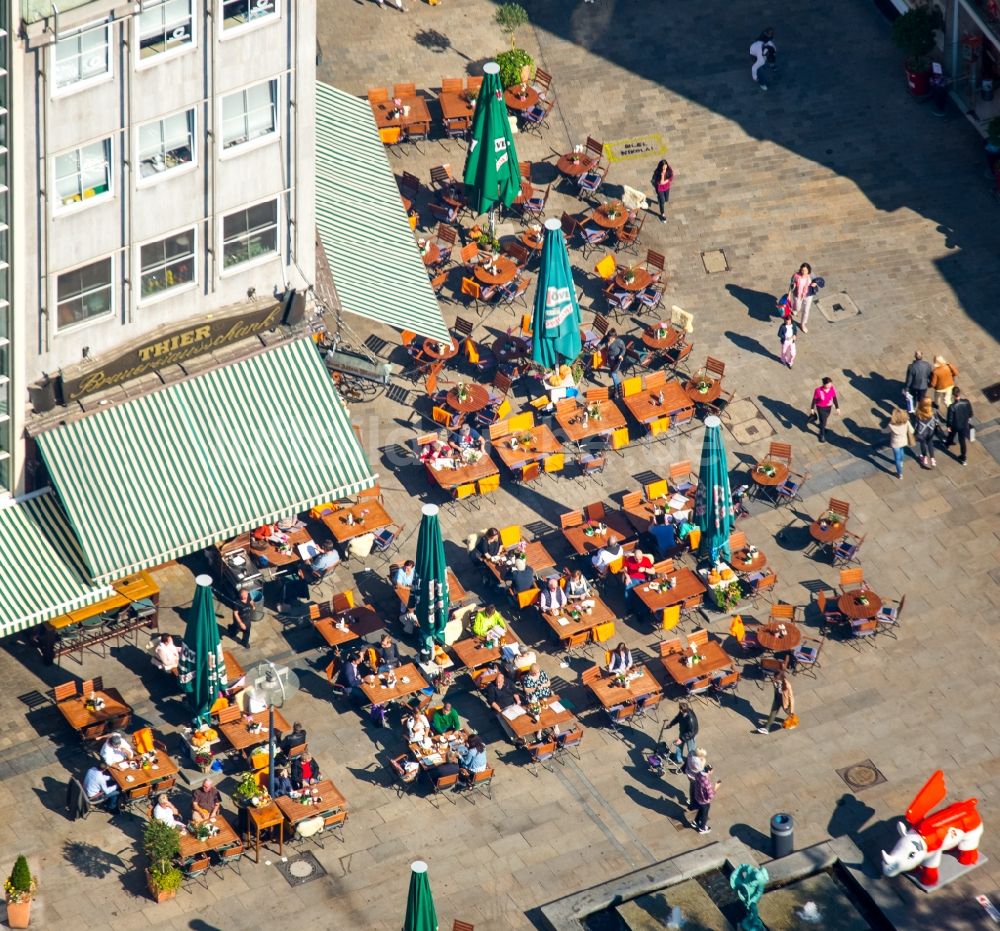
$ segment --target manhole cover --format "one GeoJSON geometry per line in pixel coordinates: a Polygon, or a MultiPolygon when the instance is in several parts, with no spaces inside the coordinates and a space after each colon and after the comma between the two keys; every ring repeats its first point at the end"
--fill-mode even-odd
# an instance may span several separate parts
{"type": "Polygon", "coordinates": [[[298,886],[312,881],[326,875],[326,871],[311,852],[303,852],[285,862],[277,864],[279,870],[291,886],[298,886]]]}
{"type": "Polygon", "coordinates": [[[815,299],[814,305],[829,322],[836,323],[862,313],[854,301],[847,293],[842,291],[820,296],[815,299]]]}
{"type": "Polygon", "coordinates": [[[721,419],[736,442],[742,445],[747,445],[775,434],[775,430],[762,414],[754,402],[748,399],[739,399],[726,406],[721,419]]]}
{"type": "Polygon", "coordinates": [[[836,771],[853,791],[861,791],[887,781],[872,761],[869,759],[836,771]]]}
{"type": "Polygon", "coordinates": [[[988,401],[992,403],[1000,401],[1000,381],[984,389],[983,392],[988,401]]]}
{"type": "Polygon", "coordinates": [[[729,269],[727,258],[723,250],[712,250],[714,251],[702,252],[701,255],[706,272],[710,274],[728,271],[729,269]]]}

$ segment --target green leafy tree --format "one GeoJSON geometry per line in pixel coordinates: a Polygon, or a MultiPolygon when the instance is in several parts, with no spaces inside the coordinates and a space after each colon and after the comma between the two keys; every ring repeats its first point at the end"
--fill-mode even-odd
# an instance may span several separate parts
{"type": "Polygon", "coordinates": [[[526,10],[519,3],[505,3],[500,5],[495,14],[495,21],[503,33],[510,37],[511,50],[516,48],[516,31],[528,23],[529,18],[526,10]]]}

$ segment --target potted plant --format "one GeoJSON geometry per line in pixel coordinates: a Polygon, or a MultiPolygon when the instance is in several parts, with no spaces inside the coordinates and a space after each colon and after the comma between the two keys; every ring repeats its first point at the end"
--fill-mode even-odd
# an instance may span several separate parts
{"type": "Polygon", "coordinates": [[[180,851],[180,840],[176,829],[160,821],[153,819],[145,825],[143,836],[144,852],[149,862],[146,872],[147,882],[150,893],[158,904],[175,897],[183,879],[183,873],[175,866],[175,861],[180,851]]]}
{"type": "Polygon", "coordinates": [[[250,806],[256,806],[260,804],[260,800],[264,795],[264,789],[258,784],[256,775],[252,770],[241,775],[240,780],[232,794],[235,801],[245,807],[250,806]]]}
{"type": "Polygon", "coordinates": [[[22,929],[29,926],[32,897],[37,887],[37,881],[31,874],[27,860],[24,855],[19,855],[16,860],[11,873],[4,886],[7,906],[7,922],[10,927],[22,929]]]}
{"type": "Polygon", "coordinates": [[[513,48],[499,53],[495,57],[496,62],[500,69],[499,77],[502,85],[505,89],[521,83],[526,83],[532,79],[534,62],[531,55],[523,49],[513,48]]]}
{"type": "Polygon", "coordinates": [[[937,30],[943,28],[941,14],[927,5],[921,5],[909,10],[900,16],[893,22],[892,31],[893,40],[904,55],[904,68],[910,93],[918,97],[923,97],[929,94],[931,65],[929,55],[935,44],[937,30]]]}

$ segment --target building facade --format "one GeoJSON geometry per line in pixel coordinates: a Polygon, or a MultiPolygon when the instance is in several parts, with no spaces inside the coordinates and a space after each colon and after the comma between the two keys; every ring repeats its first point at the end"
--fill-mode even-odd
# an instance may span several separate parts
{"type": "Polygon", "coordinates": [[[15,495],[33,483],[26,473],[25,418],[36,411],[71,399],[45,395],[54,378],[113,358],[122,345],[136,345],[165,331],[173,334],[164,347],[209,332],[198,324],[226,311],[274,303],[278,295],[311,289],[315,272],[314,172],[315,0],[144,0],[132,3],[25,0],[3,6],[17,38],[4,31],[4,109],[0,249],[0,374],[6,394],[0,427],[0,488],[15,495]]]}

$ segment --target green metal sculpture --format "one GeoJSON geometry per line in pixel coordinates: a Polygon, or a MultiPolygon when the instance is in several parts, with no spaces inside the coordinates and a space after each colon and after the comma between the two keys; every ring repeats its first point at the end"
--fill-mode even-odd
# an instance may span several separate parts
{"type": "Polygon", "coordinates": [[[764,892],[769,879],[769,875],[766,869],[746,864],[741,864],[735,869],[730,878],[730,885],[745,908],[747,913],[738,925],[738,931],[767,931],[758,914],[758,903],[764,892]]]}

